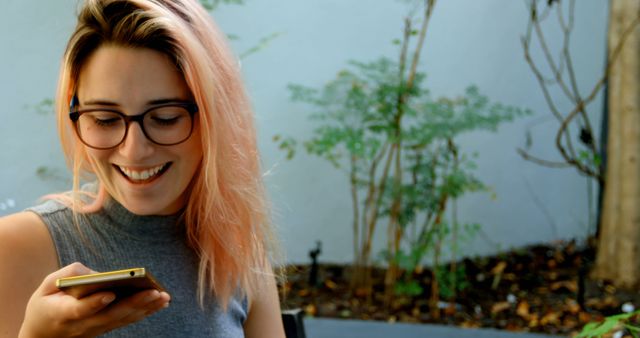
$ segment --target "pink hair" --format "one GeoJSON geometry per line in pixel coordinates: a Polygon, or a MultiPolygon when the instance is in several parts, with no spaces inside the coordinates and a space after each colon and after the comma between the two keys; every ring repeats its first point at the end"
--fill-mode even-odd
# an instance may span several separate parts
{"type": "Polygon", "coordinates": [[[183,215],[190,242],[200,257],[198,284],[198,292],[201,304],[207,292],[213,292],[225,309],[230,298],[239,292],[249,297],[260,285],[265,272],[270,271],[267,255],[275,246],[261,172],[252,111],[242,83],[237,60],[230,52],[225,37],[215,25],[210,16],[196,0],[86,0],[80,12],[77,26],[68,44],[62,63],[56,100],[58,127],[64,153],[73,172],[73,187],[71,193],[55,196],[72,206],[74,213],[81,214],[98,210],[111,189],[108,181],[99,179],[99,190],[90,204],[81,202],[80,180],[105,176],[94,170],[89,156],[73,131],[73,126],[68,117],[68,108],[75,91],[79,73],[88,56],[102,45],[112,44],[135,48],[150,48],[164,53],[174,60],[185,79],[199,108],[198,115],[203,155],[202,162],[190,185],[191,192],[183,215]]]}

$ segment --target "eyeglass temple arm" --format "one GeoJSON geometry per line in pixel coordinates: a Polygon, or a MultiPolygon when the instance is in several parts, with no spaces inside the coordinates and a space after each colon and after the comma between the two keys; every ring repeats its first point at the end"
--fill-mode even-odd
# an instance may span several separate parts
{"type": "Polygon", "coordinates": [[[73,109],[77,106],[79,105],[79,100],[77,96],[77,94],[74,94],[70,102],[69,109],[70,112],[73,112],[73,109]]]}

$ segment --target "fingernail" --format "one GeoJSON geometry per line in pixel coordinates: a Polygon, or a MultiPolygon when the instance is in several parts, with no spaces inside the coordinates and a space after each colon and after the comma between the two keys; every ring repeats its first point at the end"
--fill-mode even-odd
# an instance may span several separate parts
{"type": "Polygon", "coordinates": [[[169,302],[168,302],[164,304],[163,307],[164,308],[168,308],[170,304],[169,302]]]}
{"type": "Polygon", "coordinates": [[[104,304],[108,304],[115,300],[115,295],[107,295],[102,298],[102,303],[104,304]]]}

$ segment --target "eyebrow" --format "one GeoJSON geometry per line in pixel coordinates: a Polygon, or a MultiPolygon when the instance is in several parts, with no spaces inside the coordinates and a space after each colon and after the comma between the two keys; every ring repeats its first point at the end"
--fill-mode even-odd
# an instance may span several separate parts
{"type": "MultiPolygon", "coordinates": [[[[165,104],[170,103],[180,103],[191,102],[191,101],[179,98],[163,98],[161,99],[157,99],[149,101],[145,105],[150,106],[165,104]]],[[[96,105],[114,107],[118,107],[121,105],[112,101],[101,99],[94,99],[96,100],[91,100],[80,103],[83,105],[96,105]]]]}

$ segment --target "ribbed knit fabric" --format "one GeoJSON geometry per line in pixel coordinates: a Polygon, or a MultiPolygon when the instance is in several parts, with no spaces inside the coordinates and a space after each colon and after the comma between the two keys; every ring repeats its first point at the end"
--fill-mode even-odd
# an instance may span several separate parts
{"type": "Polygon", "coordinates": [[[137,267],[145,267],[155,276],[171,295],[171,302],[170,306],[137,323],[107,333],[103,337],[216,337],[225,338],[244,337],[242,325],[247,316],[247,303],[245,298],[235,298],[230,301],[226,314],[217,304],[213,297],[206,298],[204,311],[200,308],[196,294],[197,290],[198,258],[197,253],[188,246],[184,226],[177,216],[137,216],[112,199],[108,199],[101,211],[80,218],[81,235],[74,224],[71,210],[58,202],[50,201],[27,210],[37,213],[48,227],[56,248],[60,265],[65,266],[74,262],[80,262],[96,271],[104,271],[137,267]]]}

